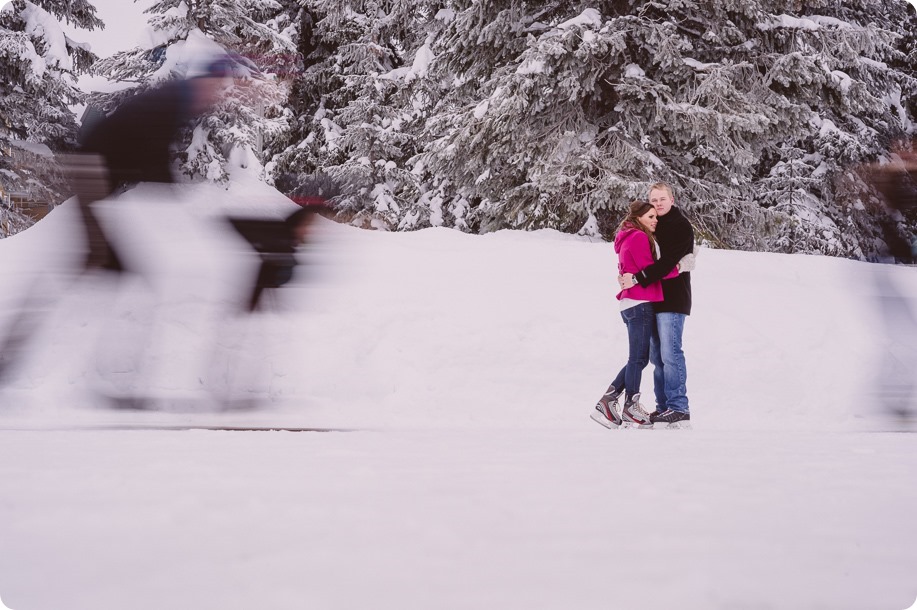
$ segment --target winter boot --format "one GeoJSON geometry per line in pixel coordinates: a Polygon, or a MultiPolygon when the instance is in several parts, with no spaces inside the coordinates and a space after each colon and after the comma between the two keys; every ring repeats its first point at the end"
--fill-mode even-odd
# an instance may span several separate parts
{"type": "Polygon", "coordinates": [[[621,416],[623,421],[639,428],[652,427],[650,417],[639,402],[640,394],[638,393],[627,399],[622,410],[621,416]]]}

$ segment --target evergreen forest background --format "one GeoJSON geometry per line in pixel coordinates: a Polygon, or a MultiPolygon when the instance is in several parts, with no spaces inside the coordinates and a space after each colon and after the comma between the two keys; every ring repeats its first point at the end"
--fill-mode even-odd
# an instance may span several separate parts
{"type": "Polygon", "coordinates": [[[54,205],[70,196],[55,155],[76,150],[79,125],[74,106],[108,113],[126,98],[167,79],[189,75],[188,50],[210,47],[238,53],[240,85],[219,108],[190,127],[176,154],[177,169],[188,178],[227,182],[238,169],[255,173],[289,195],[330,197],[341,221],[383,230],[412,230],[439,225],[477,234],[503,229],[551,229],[609,238],[630,200],[645,197],[649,184],[666,180],[707,245],[730,249],[877,258],[892,240],[908,239],[917,229],[917,218],[888,210],[866,178],[865,165],[887,163],[894,143],[914,146],[917,13],[905,0],[720,1],[674,0],[601,2],[486,0],[159,0],[148,3],[149,39],[109,57],[99,57],[60,28],[62,23],[89,31],[104,27],[91,0],[12,0],[0,12],[0,188],[8,196],[0,211],[0,236],[23,230],[33,221],[9,202],[9,194],[54,205]],[[76,79],[85,74],[97,74],[131,86],[108,92],[82,92],[76,79]]]}

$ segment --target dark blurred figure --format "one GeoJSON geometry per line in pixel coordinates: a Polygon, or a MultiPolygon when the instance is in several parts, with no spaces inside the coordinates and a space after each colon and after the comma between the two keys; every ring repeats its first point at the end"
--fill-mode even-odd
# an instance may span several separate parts
{"type": "MultiPolygon", "coordinates": [[[[917,152],[907,148],[908,144],[903,141],[899,141],[890,148],[894,159],[887,164],[870,166],[867,171],[869,181],[880,193],[887,207],[904,215],[908,215],[917,212],[917,152]]],[[[882,223],[889,254],[898,262],[912,265],[917,259],[915,250],[914,235],[903,236],[898,231],[893,221],[889,219],[882,223]]],[[[917,142],[913,142],[909,145],[913,147],[917,142]]]]}
{"type": "MultiPolygon", "coordinates": [[[[211,61],[200,75],[191,78],[171,81],[161,86],[136,95],[107,116],[98,113],[88,118],[79,137],[80,149],[77,154],[60,156],[77,199],[86,239],[86,255],[80,266],[83,272],[107,271],[119,274],[126,270],[125,257],[119,254],[99,221],[95,204],[137,183],[146,182],[171,184],[175,182],[171,167],[171,147],[178,140],[181,130],[197,117],[212,109],[232,82],[236,61],[228,54],[211,61]]],[[[37,278],[24,297],[0,342],[0,381],[4,380],[13,366],[21,359],[25,347],[37,329],[53,299],[45,292],[37,278]]]]}
{"type": "Polygon", "coordinates": [[[306,241],[310,227],[318,215],[325,215],[331,211],[324,203],[315,203],[300,208],[282,220],[239,218],[228,218],[230,223],[238,233],[244,237],[258,254],[261,262],[244,310],[250,313],[263,309],[262,297],[266,289],[276,289],[289,282],[293,277],[297,261],[295,253],[298,247],[306,241]]]}
{"type": "MultiPolygon", "coordinates": [[[[887,414],[901,424],[912,424],[917,414],[917,394],[914,389],[917,375],[917,322],[911,304],[891,276],[891,268],[883,267],[873,274],[876,284],[879,311],[885,330],[879,367],[877,396],[887,414]]],[[[917,212],[917,153],[913,151],[914,142],[899,141],[891,149],[891,161],[885,164],[868,166],[863,173],[881,195],[886,206],[895,213],[907,215],[917,212]]],[[[917,262],[915,235],[902,235],[895,221],[889,218],[882,223],[888,255],[896,262],[910,264],[917,262]]]]}
{"type": "Polygon", "coordinates": [[[201,75],[188,79],[171,81],[159,87],[139,94],[118,107],[111,115],[93,119],[80,135],[81,153],[69,159],[71,181],[77,196],[87,236],[88,251],[85,269],[99,268],[122,272],[124,264],[102,229],[93,209],[94,203],[117,192],[121,189],[140,182],[175,183],[171,167],[171,147],[178,140],[181,130],[193,120],[212,109],[220,99],[233,75],[233,59],[228,56],[212,61],[201,75]]]}

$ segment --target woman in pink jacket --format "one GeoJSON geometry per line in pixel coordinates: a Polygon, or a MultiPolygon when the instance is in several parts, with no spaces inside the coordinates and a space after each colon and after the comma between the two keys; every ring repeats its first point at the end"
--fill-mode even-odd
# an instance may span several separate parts
{"type": "MultiPolygon", "coordinates": [[[[650,339],[655,323],[655,316],[652,303],[664,300],[661,283],[657,282],[646,287],[636,285],[618,293],[617,298],[620,304],[621,314],[628,331],[629,349],[628,361],[597,404],[591,418],[609,428],[617,427],[626,422],[638,427],[652,427],[649,416],[639,402],[642,372],[649,362],[650,339]],[[617,410],[617,402],[621,392],[625,392],[625,402],[619,416],[617,410]]],[[[619,260],[618,274],[637,273],[659,258],[658,246],[654,237],[658,214],[652,205],[644,201],[635,201],[630,204],[629,213],[618,229],[614,243],[614,248],[619,260]]],[[[664,280],[678,275],[677,267],[664,280]]]]}

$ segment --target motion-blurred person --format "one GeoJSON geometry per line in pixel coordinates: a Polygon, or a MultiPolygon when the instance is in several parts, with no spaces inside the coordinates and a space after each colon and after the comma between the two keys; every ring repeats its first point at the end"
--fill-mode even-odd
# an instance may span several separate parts
{"type": "MultiPolygon", "coordinates": [[[[917,394],[914,389],[917,378],[917,323],[912,304],[897,286],[890,266],[882,266],[873,273],[876,284],[879,313],[885,330],[876,384],[876,394],[886,414],[900,424],[913,424],[917,411],[917,394]]],[[[914,214],[917,210],[917,153],[913,150],[914,142],[899,141],[891,147],[888,163],[870,165],[863,170],[870,183],[879,191],[885,204],[893,215],[914,214]]],[[[896,262],[913,265],[917,260],[917,242],[914,235],[901,235],[894,221],[890,219],[883,223],[887,248],[885,254],[896,262]]]]}
{"type": "Polygon", "coordinates": [[[100,156],[109,179],[108,192],[117,196],[98,199],[99,188],[77,189],[89,245],[86,268],[120,272],[125,270],[140,274],[153,291],[154,318],[147,329],[149,335],[137,365],[141,375],[127,387],[118,387],[108,379],[97,389],[117,407],[193,409],[210,402],[214,391],[210,368],[221,318],[231,314],[231,303],[238,300],[236,273],[246,273],[244,261],[229,254],[246,255],[232,243],[232,236],[192,215],[177,189],[173,189],[172,148],[189,122],[214,108],[232,84],[236,60],[226,55],[211,62],[199,76],[170,82],[132,98],[108,116],[92,124],[82,139],[82,152],[100,156]],[[125,194],[122,189],[135,184],[140,185],[125,194]]]}
{"type": "Polygon", "coordinates": [[[133,97],[107,116],[98,117],[85,126],[80,138],[81,154],[72,157],[70,174],[77,195],[87,234],[88,255],[85,264],[86,269],[100,268],[116,271],[123,271],[123,264],[101,226],[93,207],[94,203],[127,187],[142,182],[173,184],[175,180],[172,171],[172,146],[177,140],[181,130],[197,117],[209,111],[219,102],[233,75],[233,59],[222,57],[209,64],[203,73],[192,78],[172,81],[133,97]]]}
{"type": "MultiPolygon", "coordinates": [[[[80,138],[81,152],[65,160],[77,199],[87,241],[81,277],[120,277],[125,270],[139,275],[154,292],[157,318],[147,330],[150,339],[144,363],[138,364],[142,377],[129,388],[98,387],[118,407],[162,407],[165,402],[197,404],[206,379],[206,363],[212,351],[219,307],[239,300],[237,274],[246,272],[244,257],[249,269],[258,265],[239,237],[196,219],[182,204],[180,191],[173,189],[172,149],[185,125],[215,107],[232,84],[237,59],[223,55],[210,63],[200,75],[167,83],[133,97],[107,116],[100,116],[86,126],[80,138]]],[[[28,295],[18,317],[30,323],[16,319],[2,344],[5,359],[16,361],[36,325],[34,298],[28,295]]],[[[0,375],[13,364],[0,362],[0,375]]]]}

